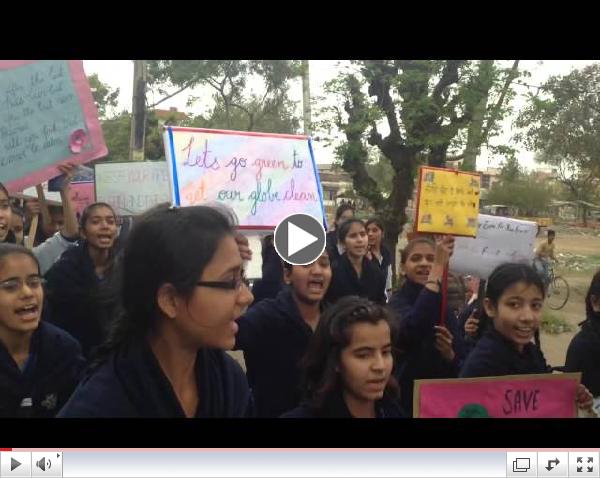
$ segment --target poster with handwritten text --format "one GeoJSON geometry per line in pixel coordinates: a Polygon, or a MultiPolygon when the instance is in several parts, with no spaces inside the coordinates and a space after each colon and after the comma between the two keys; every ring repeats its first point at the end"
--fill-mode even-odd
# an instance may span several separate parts
{"type": "Polygon", "coordinates": [[[417,232],[447,234],[472,237],[476,237],[480,194],[480,178],[478,174],[463,172],[451,169],[445,169],[429,167],[421,167],[419,175],[415,229],[417,232]]]}
{"type": "Polygon", "coordinates": [[[134,216],[142,213],[154,206],[161,203],[170,202],[169,181],[167,163],[163,161],[143,161],[138,162],[127,162],[119,163],[113,162],[99,163],[95,165],[95,188],[96,200],[110,204],[120,216],[134,216]]]}
{"type": "Polygon", "coordinates": [[[458,237],[455,242],[454,253],[450,260],[449,267],[452,272],[464,275],[473,275],[482,279],[487,279],[491,273],[498,265],[509,262],[531,264],[534,257],[535,240],[538,228],[535,222],[519,220],[511,218],[479,214],[478,219],[478,230],[476,238],[458,237]]]}
{"type": "Polygon", "coordinates": [[[107,151],[90,88],[80,60],[38,60],[34,61],[0,60],[0,179],[11,192],[17,192],[59,175],[57,165],[69,161],[80,164],[105,156],[107,151]]]}
{"type": "Polygon", "coordinates": [[[415,381],[413,414],[415,418],[577,418],[576,391],[581,379],[581,373],[565,373],[563,374],[537,374],[494,377],[451,379],[431,379],[415,381]]]}
{"type": "Polygon", "coordinates": [[[314,160],[310,139],[305,136],[187,128],[167,127],[164,134],[166,154],[169,165],[173,203],[180,206],[198,205],[208,202],[220,202],[232,207],[238,216],[240,227],[248,229],[272,229],[285,217],[294,213],[305,213],[325,221],[325,217],[317,168],[314,160]]]}

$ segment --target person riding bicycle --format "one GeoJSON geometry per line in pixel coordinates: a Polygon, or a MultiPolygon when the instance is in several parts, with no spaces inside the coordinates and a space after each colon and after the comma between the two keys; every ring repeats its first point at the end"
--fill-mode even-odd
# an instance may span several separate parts
{"type": "Polygon", "coordinates": [[[556,236],[555,230],[548,230],[547,235],[547,241],[542,243],[536,248],[534,261],[533,265],[542,278],[547,289],[550,282],[550,259],[557,261],[555,254],[555,245],[554,241],[556,236]]]}

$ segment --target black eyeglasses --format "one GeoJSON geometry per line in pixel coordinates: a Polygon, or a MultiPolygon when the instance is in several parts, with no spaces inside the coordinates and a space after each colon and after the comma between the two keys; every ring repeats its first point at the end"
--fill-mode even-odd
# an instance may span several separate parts
{"type": "Polygon", "coordinates": [[[244,275],[240,277],[235,278],[230,281],[200,281],[195,284],[198,286],[212,288],[222,289],[227,290],[238,290],[244,285],[249,288],[249,282],[244,275]]]}

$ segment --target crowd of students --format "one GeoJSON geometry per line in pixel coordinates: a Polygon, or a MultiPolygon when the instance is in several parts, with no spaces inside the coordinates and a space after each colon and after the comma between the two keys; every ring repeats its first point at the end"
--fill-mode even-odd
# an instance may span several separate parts
{"type": "MultiPolygon", "coordinates": [[[[327,234],[327,248],[316,261],[303,267],[285,263],[273,254],[272,237],[263,241],[263,277],[252,295],[243,273],[244,262],[252,259],[247,240],[236,232],[235,216],[220,208],[205,206],[178,208],[160,204],[135,219],[133,228],[124,238],[115,211],[106,203],[88,205],[78,222],[68,196],[68,180],[63,185],[63,225],[30,250],[22,246],[23,214],[12,212],[8,191],[0,184],[0,417],[351,417],[388,418],[412,416],[414,380],[433,378],[480,377],[551,372],[536,339],[547,287],[531,265],[505,263],[495,269],[475,299],[458,311],[454,306],[442,309],[442,277],[455,247],[452,236],[416,237],[402,250],[400,267],[405,282],[392,294],[392,253],[383,246],[384,224],[375,218],[364,223],[347,204],[337,211],[334,231],[327,234]],[[243,351],[247,373],[225,351],[234,349],[243,351]]],[[[590,410],[594,396],[600,395],[600,272],[595,275],[586,298],[586,319],[569,347],[565,369],[584,373],[576,398],[579,408],[590,410]]]]}

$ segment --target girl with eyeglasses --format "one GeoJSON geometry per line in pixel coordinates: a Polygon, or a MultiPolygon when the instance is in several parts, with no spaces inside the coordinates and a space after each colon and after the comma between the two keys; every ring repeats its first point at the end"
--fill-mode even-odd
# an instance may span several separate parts
{"type": "Polygon", "coordinates": [[[33,253],[20,245],[0,244],[0,417],[54,417],[68,399],[78,383],[84,364],[80,346],[73,337],[53,325],[40,321],[43,305],[44,294],[38,261],[33,253]]]}
{"type": "Polygon", "coordinates": [[[341,299],[323,314],[303,362],[305,400],[301,406],[283,415],[282,418],[396,418],[404,416],[398,401],[399,387],[392,374],[394,363],[392,348],[395,325],[391,316],[384,307],[355,296],[350,296],[341,299]]]}
{"type": "Polygon", "coordinates": [[[120,296],[123,308],[106,343],[101,349],[96,361],[59,416],[73,417],[242,417],[252,413],[251,397],[246,378],[240,366],[225,351],[233,348],[238,327],[236,322],[253,299],[242,275],[242,244],[237,243],[230,219],[216,209],[203,206],[176,208],[160,205],[143,214],[134,226],[125,245],[120,270],[122,283],[120,296]]]}
{"type": "Polygon", "coordinates": [[[327,250],[315,262],[305,265],[295,265],[284,263],[284,278],[285,286],[275,299],[266,299],[251,308],[239,321],[239,331],[236,338],[236,349],[243,350],[248,377],[256,404],[256,409],[258,417],[277,417],[282,413],[298,405],[300,398],[300,377],[299,364],[308,347],[310,340],[319,321],[322,302],[331,281],[331,269],[327,250]]]}
{"type": "Polygon", "coordinates": [[[45,316],[48,320],[72,334],[81,343],[85,357],[90,358],[95,348],[106,338],[111,320],[114,316],[117,303],[109,293],[111,281],[116,280],[112,273],[115,259],[116,240],[118,232],[117,217],[112,207],[105,203],[95,203],[90,205],[83,211],[80,221],[80,240],[76,246],[67,250],[45,275],[47,286],[48,312],[45,316]]]}

